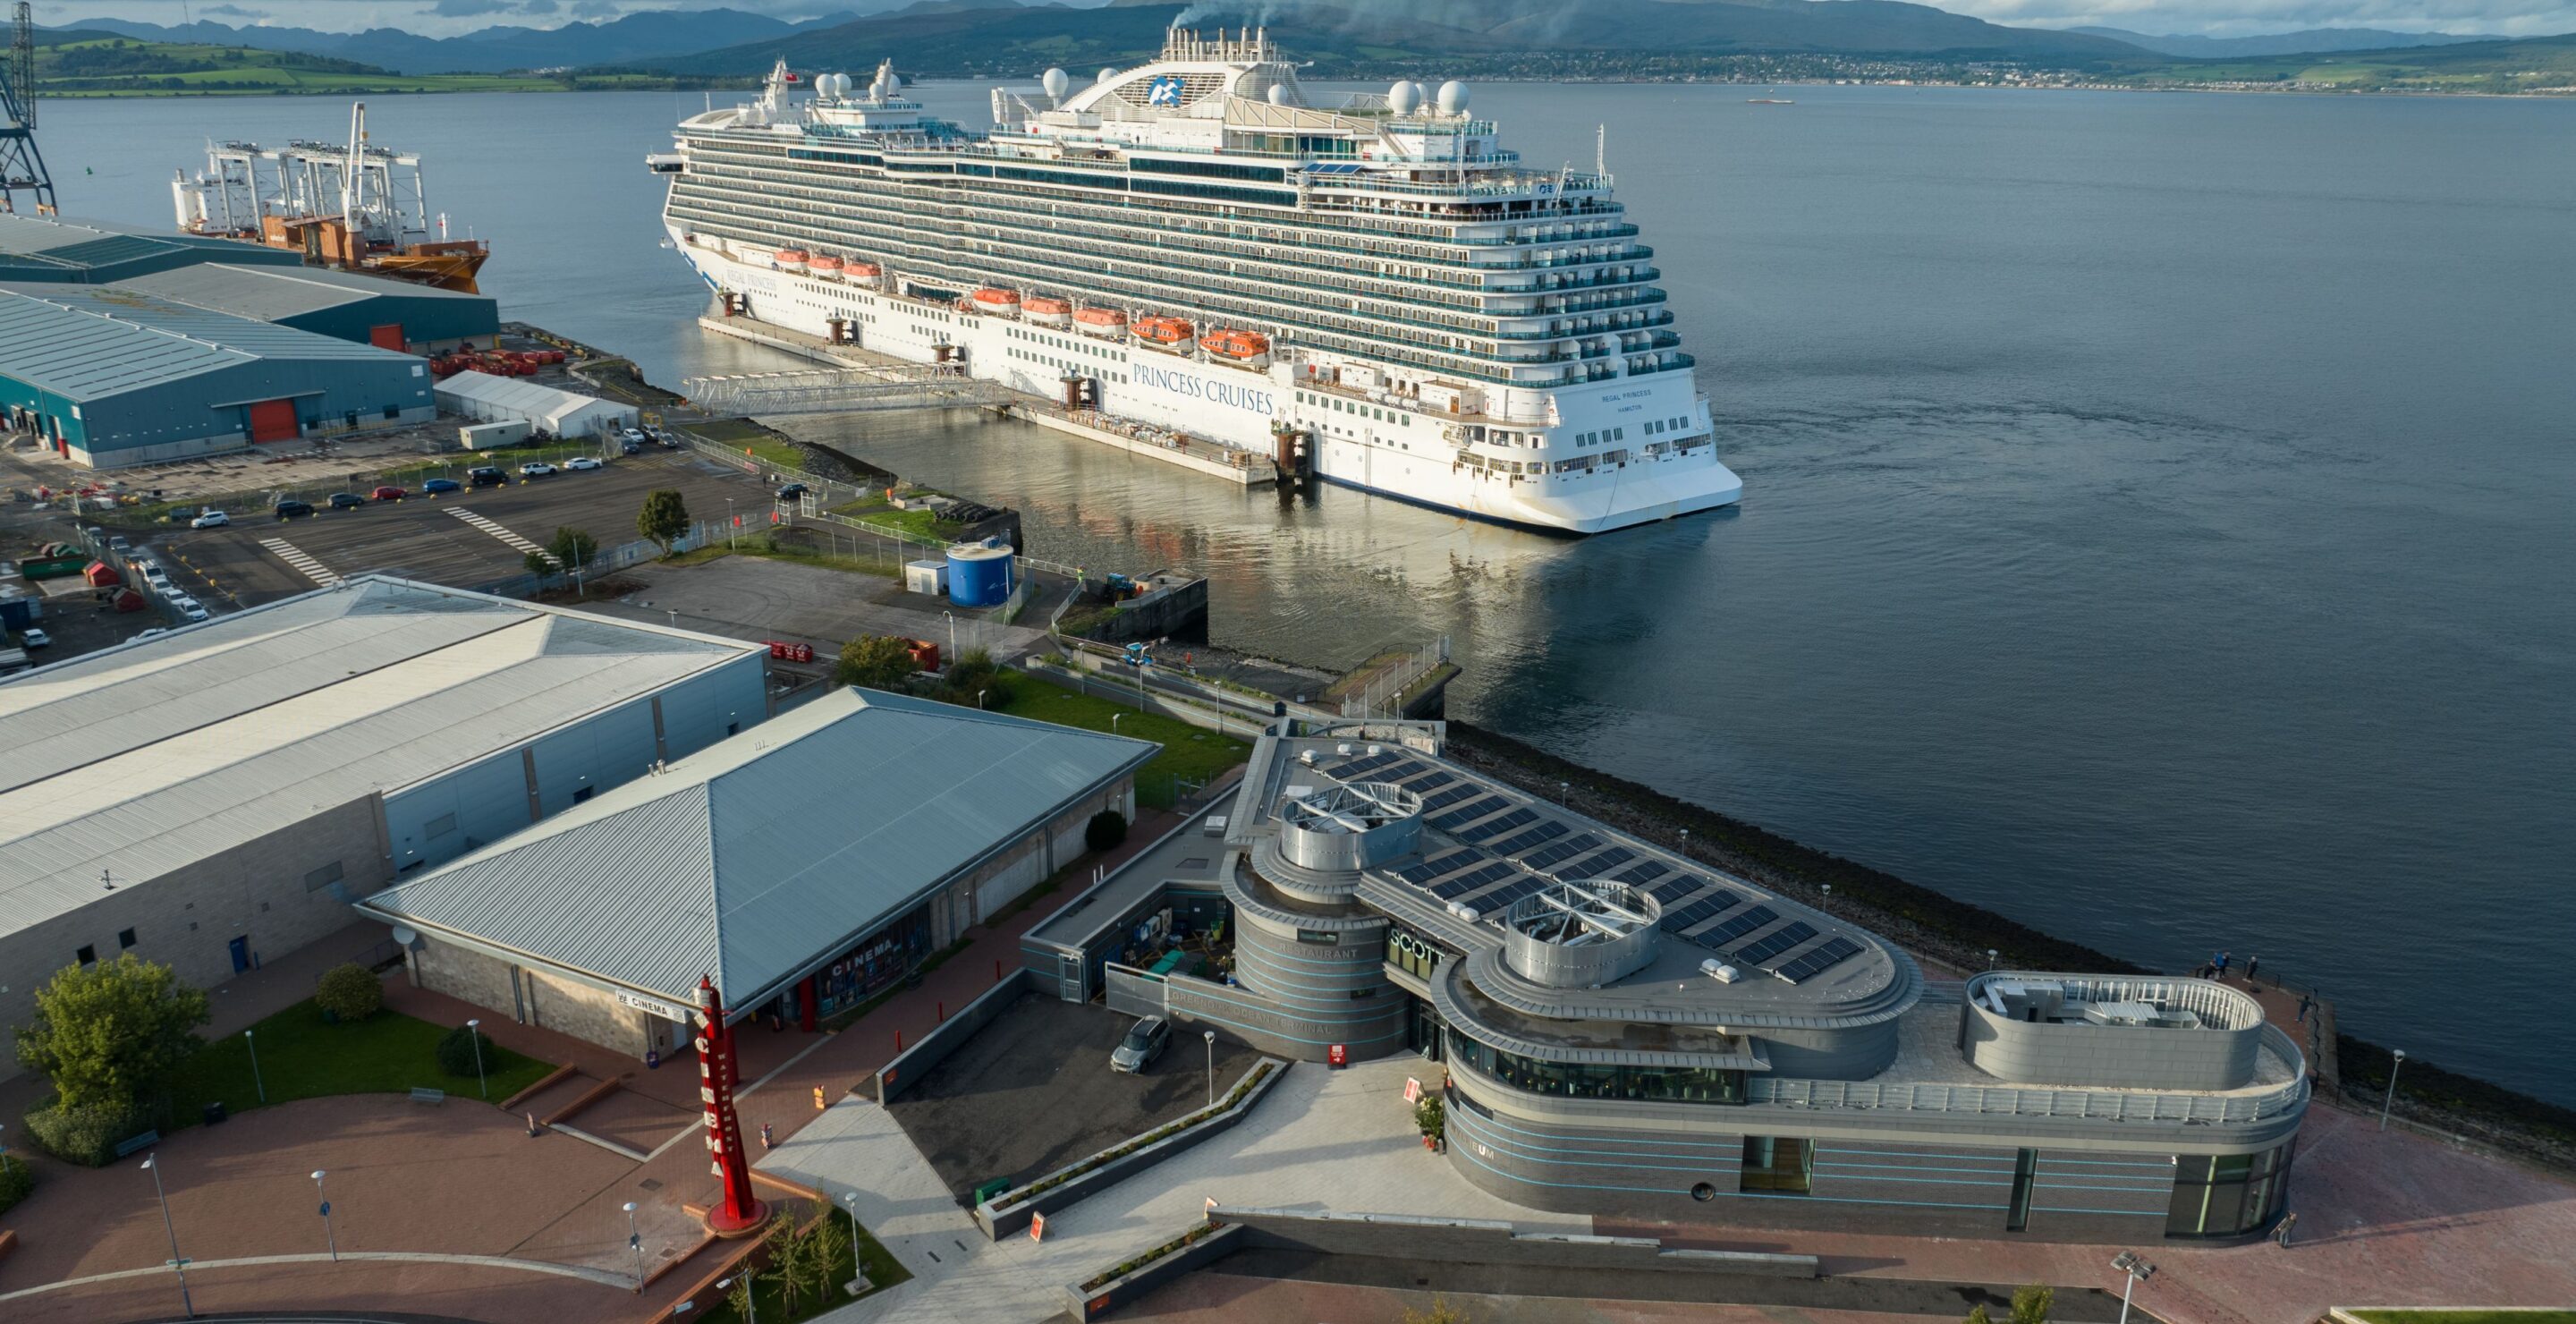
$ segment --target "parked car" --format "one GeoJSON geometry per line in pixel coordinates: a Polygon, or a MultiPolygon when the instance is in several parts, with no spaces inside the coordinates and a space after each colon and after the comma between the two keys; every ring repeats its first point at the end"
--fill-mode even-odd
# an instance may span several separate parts
{"type": "Polygon", "coordinates": [[[175,601],[188,597],[187,592],[165,576],[159,580],[153,582],[152,586],[158,594],[166,600],[175,601]]]}
{"type": "Polygon", "coordinates": [[[683,448],[683,443],[677,435],[664,431],[656,434],[656,438],[665,449],[678,450],[683,448]]]}
{"type": "Polygon", "coordinates": [[[131,637],[130,642],[139,642],[163,636],[171,632],[165,627],[153,627],[144,630],[131,637]]]}
{"type": "Polygon", "coordinates": [[[1169,1047],[1171,1036],[1169,1023],[1161,1016],[1143,1018],[1133,1026],[1110,1056],[1113,1071],[1133,1074],[1142,1072],[1169,1047]]]}
{"type": "Polygon", "coordinates": [[[202,622],[209,619],[209,614],[203,607],[190,600],[187,604],[180,607],[180,613],[183,619],[190,623],[202,622]]]}
{"type": "Polygon", "coordinates": [[[499,467],[486,466],[469,469],[468,479],[472,487],[479,488],[506,485],[507,479],[505,474],[499,467]]]}
{"type": "Polygon", "coordinates": [[[40,628],[30,627],[21,632],[21,645],[28,650],[49,647],[52,641],[46,631],[40,628]]]}
{"type": "Polygon", "coordinates": [[[434,478],[423,481],[420,491],[425,495],[446,493],[462,490],[462,484],[453,479],[443,478],[434,478]]]}
{"type": "Polygon", "coordinates": [[[109,551],[122,554],[131,551],[131,545],[129,539],[121,535],[109,537],[107,544],[109,551]]]}
{"type": "Polygon", "coordinates": [[[810,490],[807,485],[801,482],[791,482],[780,487],[776,493],[776,500],[780,502],[791,502],[804,495],[810,490]]]}
{"type": "Polygon", "coordinates": [[[618,435],[621,442],[632,445],[639,445],[648,439],[646,433],[637,428],[630,427],[622,430],[618,435]]]}
{"type": "Polygon", "coordinates": [[[341,492],[331,494],[327,503],[331,509],[350,509],[363,508],[367,499],[355,493],[341,492]]]}
{"type": "Polygon", "coordinates": [[[604,465],[599,459],[584,456],[573,458],[567,461],[563,468],[573,471],[585,471],[602,469],[604,465]]]}
{"type": "Polygon", "coordinates": [[[558,471],[555,465],[540,461],[531,461],[521,465],[518,470],[523,477],[531,478],[555,475],[558,471]]]}
{"type": "Polygon", "coordinates": [[[394,502],[401,501],[408,495],[406,489],[392,485],[383,485],[375,488],[370,495],[373,500],[380,502],[394,502]]]}
{"type": "Polygon", "coordinates": [[[279,520],[301,516],[308,516],[314,513],[314,508],[311,503],[298,499],[287,498],[278,500],[273,507],[273,513],[279,520]]]}
{"type": "Polygon", "coordinates": [[[191,596],[183,592],[170,596],[167,600],[172,607],[184,615],[190,611],[201,609],[201,604],[191,596]]]}
{"type": "Polygon", "coordinates": [[[205,510],[189,522],[193,529],[208,529],[228,526],[230,522],[227,512],[213,510],[205,510]]]}
{"type": "Polygon", "coordinates": [[[621,443],[621,454],[628,456],[638,455],[643,449],[642,443],[630,440],[621,443]]]}

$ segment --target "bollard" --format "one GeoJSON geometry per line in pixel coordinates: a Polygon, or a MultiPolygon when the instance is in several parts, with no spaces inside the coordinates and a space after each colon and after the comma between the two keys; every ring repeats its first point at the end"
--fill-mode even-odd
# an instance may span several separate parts
{"type": "Polygon", "coordinates": [[[895,1030],[895,1050],[898,1055],[903,1051],[903,1036],[901,1030],[895,1030]]]}
{"type": "Polygon", "coordinates": [[[1003,977],[1003,962],[997,958],[994,964],[996,985],[1002,981],[1003,977]]]}
{"type": "Polygon", "coordinates": [[[814,1107],[818,1112],[826,1110],[827,1106],[824,1086],[817,1085],[812,1089],[814,1107]]]}
{"type": "Polygon", "coordinates": [[[940,1000],[937,1005],[937,1023],[944,1024],[945,1016],[944,1000],[940,1000]]]}

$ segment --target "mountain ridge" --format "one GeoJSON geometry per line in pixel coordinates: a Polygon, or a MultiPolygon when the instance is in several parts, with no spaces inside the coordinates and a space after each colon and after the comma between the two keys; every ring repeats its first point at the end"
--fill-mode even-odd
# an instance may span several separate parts
{"type": "Polygon", "coordinates": [[[2188,34],[2147,34],[2106,26],[2077,26],[2065,30],[2119,40],[2159,54],[2185,58],[2214,59],[2415,48],[2511,40],[2494,34],[2413,33],[2369,28],[2318,28],[2278,34],[2225,38],[2188,34]]]}

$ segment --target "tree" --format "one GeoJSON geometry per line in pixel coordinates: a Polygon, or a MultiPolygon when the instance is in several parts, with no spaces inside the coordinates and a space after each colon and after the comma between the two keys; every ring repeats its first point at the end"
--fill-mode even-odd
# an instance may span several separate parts
{"type": "Polygon", "coordinates": [[[666,557],[670,554],[675,543],[686,534],[691,524],[682,493],[675,489],[660,489],[648,493],[639,512],[637,526],[640,535],[656,544],[666,557]]]}
{"type": "Polygon", "coordinates": [[[317,984],[315,1000],[321,1009],[343,1022],[362,1020],[381,1008],[383,995],[381,982],[374,972],[357,963],[345,963],[325,972],[317,984]]]}
{"type": "Polygon", "coordinates": [[[16,1047],[21,1064],[49,1078],[63,1108],[131,1109],[158,1092],[170,1073],[203,1044],[193,1030],[210,1019],[206,993],[181,982],[168,966],[141,960],[129,952],[112,962],[66,967],[36,993],[36,1021],[17,1030],[16,1047]]]}
{"type": "Polygon", "coordinates": [[[588,566],[597,557],[598,541],[586,531],[569,527],[558,527],[545,549],[565,570],[579,570],[588,566]]]}
{"type": "Polygon", "coordinates": [[[492,1040],[474,1027],[459,1024],[441,1037],[434,1049],[435,1060],[443,1073],[454,1078],[474,1077],[499,1065],[498,1051],[492,1040]]]}
{"type": "Polygon", "coordinates": [[[840,684],[896,691],[903,689],[908,678],[919,672],[920,668],[911,651],[911,641],[896,636],[868,635],[853,640],[844,646],[835,669],[835,678],[840,684]]]}
{"type": "Polygon", "coordinates": [[[1401,1315],[1402,1324],[1470,1324],[1469,1316],[1461,1309],[1451,1304],[1444,1295],[1435,1295],[1428,1309],[1406,1308],[1401,1315]]]}
{"type": "Polygon", "coordinates": [[[2053,1306],[2053,1289],[2040,1283],[2032,1283],[2017,1289],[2013,1297],[2008,1318],[2010,1324],[2048,1324],[2053,1306]]]}
{"type": "Polygon", "coordinates": [[[1963,1324],[1992,1324],[1992,1319],[1989,1307],[1982,1301],[1973,1306],[1963,1324]]]}
{"type": "Polygon", "coordinates": [[[1114,809],[1104,809],[1093,816],[1086,825],[1086,846],[1094,853],[1101,853],[1114,849],[1125,841],[1128,831],[1128,823],[1122,814],[1114,809]]]}

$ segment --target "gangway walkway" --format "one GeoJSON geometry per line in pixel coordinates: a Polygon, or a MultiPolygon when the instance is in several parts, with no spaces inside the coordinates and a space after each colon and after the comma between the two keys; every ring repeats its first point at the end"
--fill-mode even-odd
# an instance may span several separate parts
{"type": "Polygon", "coordinates": [[[938,365],[896,365],[818,369],[689,378],[683,382],[684,393],[692,404],[711,417],[838,413],[1006,405],[1017,401],[1019,394],[998,383],[974,379],[938,365]]]}

